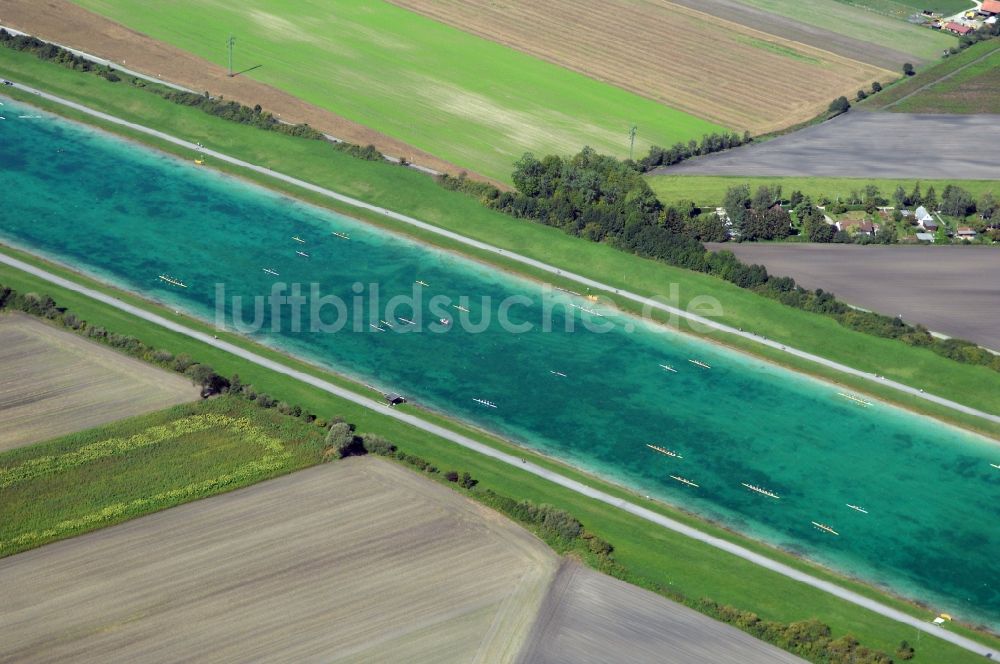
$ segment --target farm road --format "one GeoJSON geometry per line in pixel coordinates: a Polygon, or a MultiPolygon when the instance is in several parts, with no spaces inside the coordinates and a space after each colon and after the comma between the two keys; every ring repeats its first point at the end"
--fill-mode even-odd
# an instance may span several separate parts
{"type": "Polygon", "coordinates": [[[864,177],[879,178],[997,179],[998,175],[996,155],[1000,153],[1000,115],[951,115],[888,113],[857,113],[849,112],[830,121],[764,142],[689,160],[674,166],[657,168],[652,174],[687,175],[864,177]]]}
{"type": "Polygon", "coordinates": [[[907,322],[923,324],[936,332],[973,341],[991,349],[1000,350],[1000,252],[996,247],[962,246],[873,246],[785,243],[724,243],[708,245],[711,250],[730,250],[744,262],[762,264],[775,274],[791,276],[802,286],[810,289],[821,288],[854,305],[893,315],[901,315],[907,322]]]}

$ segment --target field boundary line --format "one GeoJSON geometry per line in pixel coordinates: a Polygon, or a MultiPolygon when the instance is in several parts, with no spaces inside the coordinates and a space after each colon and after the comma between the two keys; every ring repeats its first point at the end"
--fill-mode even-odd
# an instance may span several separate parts
{"type": "Polygon", "coordinates": [[[172,321],[152,312],[34,266],[0,252],[0,262],[61,287],[120,310],[161,327],[196,340],[262,367],[297,380],[374,412],[381,414],[537,476],[584,496],[623,510],[642,519],[741,558],[747,561],[934,636],[974,653],[989,657],[998,656],[1000,652],[966,637],[946,631],[940,627],[825,580],[820,579],[739,545],[711,535],[659,513],[592,487],[526,460],[499,450],[411,414],[396,410],[380,402],[260,355],[252,351],[172,321]]]}
{"type": "Polygon", "coordinates": [[[15,82],[14,87],[97,118],[168,142],[181,147],[292,185],[357,208],[378,214],[476,249],[508,259],[546,273],[568,279],[595,290],[614,294],[644,306],[703,325],[710,329],[747,340],[842,373],[866,380],[945,407],[995,423],[1000,424],[1000,415],[985,412],[884,377],[872,372],[866,372],[762,336],[715,321],[627,290],[621,289],[517,253],[460,234],[417,219],[299,179],[225,154],[148,127],[134,123],[43,91],[15,82]]]}

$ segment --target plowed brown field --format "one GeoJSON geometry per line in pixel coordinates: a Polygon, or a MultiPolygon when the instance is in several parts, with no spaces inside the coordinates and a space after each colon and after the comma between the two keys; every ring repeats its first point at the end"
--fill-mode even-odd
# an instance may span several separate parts
{"type": "Polygon", "coordinates": [[[760,133],[786,127],[817,115],[838,95],[852,95],[873,81],[894,78],[892,72],[813,47],[784,39],[663,0],[405,0],[389,0],[395,4],[450,25],[623,88],[719,124],[760,133]]]}

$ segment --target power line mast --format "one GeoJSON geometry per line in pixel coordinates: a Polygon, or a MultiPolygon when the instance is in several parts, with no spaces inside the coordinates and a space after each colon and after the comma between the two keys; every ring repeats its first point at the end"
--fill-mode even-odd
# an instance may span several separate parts
{"type": "Polygon", "coordinates": [[[228,77],[234,77],[233,68],[233,48],[236,40],[234,36],[230,36],[227,41],[228,51],[228,77]]]}
{"type": "Polygon", "coordinates": [[[635,139],[637,132],[637,126],[633,125],[630,129],[629,133],[630,143],[629,159],[631,160],[633,157],[633,152],[635,139]]]}

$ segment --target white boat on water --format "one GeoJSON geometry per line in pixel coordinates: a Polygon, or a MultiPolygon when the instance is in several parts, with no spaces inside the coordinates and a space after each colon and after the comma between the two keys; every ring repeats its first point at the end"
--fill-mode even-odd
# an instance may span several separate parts
{"type": "Polygon", "coordinates": [[[455,309],[459,310],[459,311],[468,313],[469,309],[463,306],[459,305],[452,305],[455,309]]]}
{"type": "Polygon", "coordinates": [[[400,317],[399,320],[403,323],[410,325],[414,325],[415,324],[412,320],[405,318],[400,317]]]}
{"type": "Polygon", "coordinates": [[[297,242],[305,244],[304,243],[306,242],[303,239],[296,235],[294,236],[293,235],[291,239],[292,239],[297,242]]]}
{"type": "Polygon", "coordinates": [[[277,271],[267,268],[263,268],[263,272],[275,276],[279,276],[279,274],[277,271]]]}
{"type": "Polygon", "coordinates": [[[832,535],[839,536],[839,533],[829,526],[815,521],[811,521],[812,525],[817,528],[817,529],[832,535]]]}
{"type": "Polygon", "coordinates": [[[415,283],[428,288],[429,284],[421,280],[417,280],[415,283]]]}
{"type": "Polygon", "coordinates": [[[497,407],[493,402],[486,400],[478,398],[473,398],[473,402],[474,401],[484,406],[496,409],[497,407]]]}
{"type": "Polygon", "coordinates": [[[670,475],[669,477],[674,480],[684,484],[695,488],[699,488],[699,485],[683,477],[675,475],[670,475]]]}
{"type": "Polygon", "coordinates": [[[161,280],[171,285],[183,288],[187,288],[187,285],[179,280],[164,274],[162,274],[157,277],[161,280]]]}
{"type": "Polygon", "coordinates": [[[752,484],[745,483],[741,483],[744,487],[752,491],[765,496],[776,499],[780,499],[780,496],[774,492],[762,487],[757,486],[752,484]]]}
{"type": "Polygon", "coordinates": [[[872,402],[866,400],[861,398],[854,395],[841,392],[838,392],[838,395],[847,399],[863,407],[867,407],[872,405],[872,402]]]}
{"type": "Polygon", "coordinates": [[[702,368],[707,369],[711,369],[712,367],[706,363],[699,360],[693,359],[689,359],[688,361],[693,364],[702,368]]]}
{"type": "Polygon", "coordinates": [[[551,374],[562,377],[567,377],[567,374],[558,371],[550,370],[550,374],[551,374]]]}
{"type": "Polygon", "coordinates": [[[1000,464],[998,464],[990,463],[990,466],[996,469],[1000,470],[1000,464]]]}
{"type": "Polygon", "coordinates": [[[380,326],[381,325],[376,325],[376,324],[371,323],[369,324],[371,328],[377,331],[382,332],[387,331],[380,326]]]}
{"type": "Polygon", "coordinates": [[[309,254],[305,252],[301,251],[296,251],[296,255],[297,254],[300,256],[307,258],[309,258],[309,254]]]}
{"type": "Polygon", "coordinates": [[[683,456],[676,452],[656,445],[650,444],[646,444],[647,447],[663,455],[679,459],[683,459],[683,456]]]}
{"type": "Polygon", "coordinates": [[[350,237],[346,234],[339,232],[333,232],[332,235],[345,240],[350,240],[350,237]]]}
{"type": "Polygon", "coordinates": [[[846,504],[846,506],[854,510],[864,514],[868,514],[868,511],[859,506],[851,504],[846,504]]]}
{"type": "Polygon", "coordinates": [[[677,373],[677,370],[671,366],[670,365],[660,364],[659,366],[665,370],[670,372],[677,373]]]}

